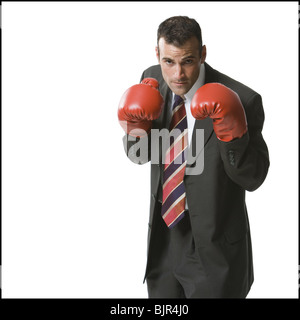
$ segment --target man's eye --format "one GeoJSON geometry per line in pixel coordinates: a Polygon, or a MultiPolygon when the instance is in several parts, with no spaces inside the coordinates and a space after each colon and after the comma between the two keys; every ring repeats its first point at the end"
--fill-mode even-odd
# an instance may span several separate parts
{"type": "Polygon", "coordinates": [[[193,60],[191,59],[187,59],[189,60],[185,60],[185,64],[192,64],[193,62],[193,60]]]}
{"type": "Polygon", "coordinates": [[[165,61],[167,65],[171,65],[172,64],[172,60],[167,60],[165,61]]]}

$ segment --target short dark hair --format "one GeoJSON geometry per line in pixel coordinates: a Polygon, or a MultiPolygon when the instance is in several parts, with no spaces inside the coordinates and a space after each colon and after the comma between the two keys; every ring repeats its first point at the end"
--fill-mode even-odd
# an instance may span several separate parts
{"type": "Polygon", "coordinates": [[[202,36],[201,29],[198,23],[195,19],[190,18],[186,16],[175,16],[167,19],[160,24],[158,28],[157,35],[157,44],[158,46],[159,39],[163,37],[168,44],[172,44],[178,47],[182,46],[188,40],[193,37],[197,38],[199,42],[199,51],[201,56],[202,46],[202,36]]]}

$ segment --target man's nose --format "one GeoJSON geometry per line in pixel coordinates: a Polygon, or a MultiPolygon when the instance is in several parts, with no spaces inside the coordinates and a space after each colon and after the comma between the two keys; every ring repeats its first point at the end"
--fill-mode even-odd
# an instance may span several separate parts
{"type": "Polygon", "coordinates": [[[182,66],[179,64],[176,65],[175,73],[175,77],[178,79],[182,78],[184,76],[184,72],[182,66]]]}

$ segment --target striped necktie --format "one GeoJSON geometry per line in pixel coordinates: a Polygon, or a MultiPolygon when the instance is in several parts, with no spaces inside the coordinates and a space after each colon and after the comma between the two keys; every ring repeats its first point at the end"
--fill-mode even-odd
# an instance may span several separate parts
{"type": "Polygon", "coordinates": [[[187,120],[185,106],[183,100],[180,96],[175,95],[174,103],[172,109],[172,117],[169,130],[170,130],[170,147],[166,150],[163,178],[163,190],[162,217],[169,228],[173,228],[184,216],[185,206],[185,189],[183,181],[186,165],[185,154],[187,146],[187,120]]]}

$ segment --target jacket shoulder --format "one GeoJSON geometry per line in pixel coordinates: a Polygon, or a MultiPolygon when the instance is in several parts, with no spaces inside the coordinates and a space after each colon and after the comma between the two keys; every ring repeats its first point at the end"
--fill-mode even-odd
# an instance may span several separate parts
{"type": "Polygon", "coordinates": [[[143,72],[142,77],[141,79],[145,78],[150,77],[157,79],[159,82],[163,81],[162,73],[161,71],[161,67],[158,63],[158,65],[154,65],[148,68],[143,72]]]}
{"type": "Polygon", "coordinates": [[[206,82],[217,82],[221,83],[234,91],[238,94],[240,98],[243,103],[247,103],[250,99],[257,95],[257,96],[261,96],[258,93],[251,88],[240,82],[216,70],[206,64],[206,69],[208,77],[207,76],[206,82]]]}

